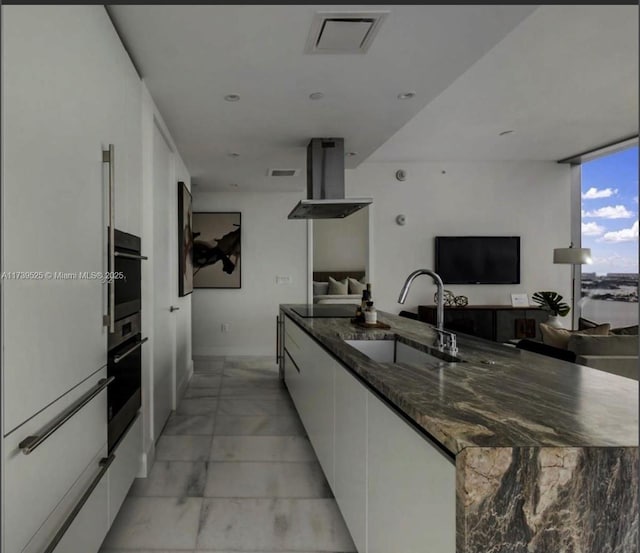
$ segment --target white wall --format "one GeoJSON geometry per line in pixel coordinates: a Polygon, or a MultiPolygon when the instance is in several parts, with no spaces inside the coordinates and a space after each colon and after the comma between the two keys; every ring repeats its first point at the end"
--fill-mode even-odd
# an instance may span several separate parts
{"type": "Polygon", "coordinates": [[[190,176],[167,127],[145,84],[142,82],[142,111],[141,115],[142,135],[142,252],[149,257],[149,261],[143,262],[142,281],[142,298],[143,312],[142,329],[143,335],[150,337],[150,346],[143,350],[142,366],[144,423],[143,428],[143,445],[145,454],[140,475],[144,475],[153,463],[155,441],[159,436],[160,429],[153,429],[153,351],[151,346],[154,338],[153,306],[157,299],[154,293],[153,256],[154,244],[154,225],[161,224],[169,225],[170,231],[169,236],[173,237],[167,246],[175,270],[173,292],[166,302],[181,309],[171,314],[167,309],[165,316],[174,318],[176,339],[174,350],[176,354],[175,389],[175,400],[179,399],[193,371],[193,364],[191,352],[191,295],[178,298],[177,212],[177,181],[183,181],[190,189],[190,176]],[[155,125],[159,128],[167,141],[172,152],[175,189],[167,191],[169,195],[169,205],[175,206],[169,221],[155,221],[153,206],[154,195],[153,162],[153,138],[155,125]]]}
{"type": "Polygon", "coordinates": [[[337,271],[366,270],[368,254],[368,231],[369,219],[368,208],[364,208],[350,216],[343,219],[319,219],[313,221],[313,271],[337,271]]]}
{"type": "MultiPolygon", "coordinates": [[[[380,309],[391,312],[407,309],[417,310],[417,305],[433,303],[434,285],[425,277],[415,281],[405,306],[397,304],[398,292],[409,273],[418,268],[434,268],[433,238],[438,235],[521,235],[521,285],[447,285],[456,294],[467,295],[471,304],[510,304],[510,294],[548,289],[561,292],[569,303],[571,287],[570,266],[552,264],[552,249],[568,245],[570,238],[570,171],[568,166],[550,162],[527,162],[409,163],[364,163],[356,170],[347,171],[346,194],[353,197],[373,197],[370,228],[372,247],[370,258],[374,299],[380,309]],[[408,180],[399,183],[393,175],[399,167],[408,171],[408,180]],[[401,213],[407,216],[407,226],[398,226],[394,219],[401,213]]],[[[300,197],[301,193],[194,193],[194,211],[241,211],[243,223],[242,264],[242,290],[195,290],[193,296],[193,355],[274,355],[275,319],[279,303],[305,303],[307,246],[305,222],[287,220],[287,214],[300,197]],[[293,275],[291,286],[275,286],[275,275],[293,275]],[[221,323],[231,324],[231,333],[221,333],[221,323]]]]}
{"type": "Polygon", "coordinates": [[[552,265],[552,251],[554,247],[566,247],[570,239],[570,170],[568,166],[550,162],[528,162],[364,163],[357,170],[347,171],[347,196],[372,196],[372,236],[373,295],[379,308],[393,312],[433,302],[434,284],[426,277],[415,280],[404,308],[397,303],[397,297],[404,281],[410,272],[419,268],[434,268],[434,236],[439,235],[521,235],[521,285],[450,285],[446,288],[469,297],[470,304],[510,304],[510,293],[531,293],[544,289],[559,291],[570,303],[571,279],[569,266],[552,265]],[[399,183],[393,175],[400,167],[408,172],[407,180],[399,183]],[[399,227],[394,220],[399,213],[407,216],[407,224],[399,227]]]}
{"type": "Polygon", "coordinates": [[[276,319],[279,303],[305,303],[307,286],[307,238],[306,221],[287,220],[287,215],[301,197],[301,193],[254,193],[232,192],[199,193],[196,187],[194,194],[193,211],[238,211],[242,212],[241,250],[241,289],[195,289],[192,295],[193,317],[193,355],[275,355],[276,319]],[[292,284],[276,285],[276,275],[292,277],[292,284]],[[221,333],[222,323],[230,324],[230,332],[221,333]]]}

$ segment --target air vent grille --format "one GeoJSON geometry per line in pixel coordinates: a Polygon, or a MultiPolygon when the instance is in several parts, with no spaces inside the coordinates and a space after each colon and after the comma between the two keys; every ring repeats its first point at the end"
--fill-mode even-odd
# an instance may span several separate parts
{"type": "Polygon", "coordinates": [[[384,11],[378,12],[319,12],[315,14],[305,50],[308,53],[332,54],[355,53],[366,53],[388,12],[384,11]]]}
{"type": "Polygon", "coordinates": [[[267,175],[273,177],[293,177],[298,176],[300,170],[296,169],[269,169],[267,175]]]}

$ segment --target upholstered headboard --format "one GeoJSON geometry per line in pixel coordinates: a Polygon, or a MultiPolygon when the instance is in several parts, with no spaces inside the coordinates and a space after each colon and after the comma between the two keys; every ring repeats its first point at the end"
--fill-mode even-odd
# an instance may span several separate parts
{"type": "Polygon", "coordinates": [[[358,280],[365,276],[365,271],[362,270],[358,271],[313,271],[313,280],[317,282],[328,282],[330,276],[336,280],[340,281],[345,279],[349,277],[358,280]]]}

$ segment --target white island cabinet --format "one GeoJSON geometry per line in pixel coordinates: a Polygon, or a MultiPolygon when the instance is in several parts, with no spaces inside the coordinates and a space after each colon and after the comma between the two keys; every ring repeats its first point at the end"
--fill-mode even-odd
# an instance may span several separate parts
{"type": "Polygon", "coordinates": [[[339,507],[359,553],[387,553],[392,550],[407,553],[455,553],[455,463],[440,448],[415,429],[290,318],[285,315],[284,350],[284,379],[336,498],[339,507]],[[333,444],[330,457],[327,444],[333,444]]]}
{"type": "Polygon", "coordinates": [[[107,375],[107,330],[102,323],[106,308],[106,285],[94,274],[107,271],[107,170],[102,151],[115,145],[115,227],[139,235],[141,214],[142,84],[103,6],[3,5],[2,84],[3,109],[2,128],[3,187],[2,192],[2,467],[2,527],[0,549],[4,553],[96,553],[120,502],[138,467],[141,440],[134,433],[125,451],[129,467],[108,458],[106,388],[83,402],[107,375]],[[69,408],[82,403],[78,411],[60,423],[38,447],[27,454],[18,446],[27,437],[42,434],[69,408]],[[109,472],[115,465],[113,495],[110,503],[109,472]],[[138,451],[131,455],[134,440],[138,451]]]}

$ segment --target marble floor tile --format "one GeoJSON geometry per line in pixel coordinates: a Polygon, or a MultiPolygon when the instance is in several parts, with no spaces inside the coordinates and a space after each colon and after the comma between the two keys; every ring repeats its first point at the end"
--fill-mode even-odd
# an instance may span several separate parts
{"type": "Polygon", "coordinates": [[[249,383],[245,385],[237,385],[235,384],[231,386],[224,385],[219,389],[219,397],[247,397],[269,399],[276,399],[289,400],[290,396],[285,388],[275,387],[266,387],[254,386],[249,383]]]}
{"type": "Polygon", "coordinates": [[[353,552],[355,548],[334,500],[330,499],[236,499],[206,498],[203,503],[197,546],[197,550],[217,550],[308,551],[312,549],[327,551],[353,552]]]}
{"type": "Polygon", "coordinates": [[[163,431],[163,435],[212,435],[214,432],[215,418],[213,415],[180,415],[174,414],[169,419],[163,431]]]}
{"type": "Polygon", "coordinates": [[[214,398],[218,397],[220,389],[219,386],[213,387],[191,386],[191,385],[187,387],[183,396],[184,399],[189,399],[200,398],[205,397],[214,398]]]}
{"type": "Polygon", "coordinates": [[[156,460],[147,478],[136,478],[129,492],[129,496],[136,497],[202,497],[206,483],[207,471],[206,462],[165,461],[156,460]]]}
{"type": "Polygon", "coordinates": [[[268,378],[269,379],[278,380],[278,373],[277,369],[240,367],[230,366],[225,366],[223,374],[224,378],[233,378],[256,379],[268,378]]]}
{"type": "Polygon", "coordinates": [[[212,440],[210,436],[182,436],[162,435],[158,441],[156,448],[156,461],[203,461],[208,459],[212,440]]]}
{"type": "Polygon", "coordinates": [[[211,388],[220,387],[222,380],[222,374],[214,374],[202,372],[194,373],[192,377],[189,382],[189,386],[194,387],[199,386],[207,388],[211,388]]]}
{"type": "Polygon", "coordinates": [[[317,460],[308,438],[300,436],[214,436],[211,446],[210,461],[260,461],[283,462],[308,462],[317,460]]]}
{"type": "Polygon", "coordinates": [[[251,398],[232,398],[220,397],[218,404],[218,409],[217,413],[220,415],[237,416],[267,415],[282,416],[295,415],[296,413],[292,403],[289,399],[273,399],[251,398]]]}
{"type": "Polygon", "coordinates": [[[211,415],[215,414],[217,407],[217,398],[205,397],[203,398],[185,398],[181,400],[176,411],[176,414],[183,415],[211,415]]]}
{"type": "Polygon", "coordinates": [[[274,416],[262,415],[237,417],[233,416],[217,415],[215,423],[215,435],[220,436],[228,435],[235,436],[249,435],[264,436],[290,435],[299,436],[305,436],[305,431],[298,417],[294,415],[284,416],[274,416]]]}
{"type": "Polygon", "coordinates": [[[222,388],[229,387],[234,387],[251,386],[256,388],[269,389],[282,389],[283,385],[279,379],[274,377],[257,377],[253,378],[239,377],[223,376],[222,384],[222,388]]]}
{"type": "Polygon", "coordinates": [[[275,356],[227,356],[225,359],[225,367],[232,367],[252,369],[264,369],[277,370],[276,360],[275,356]]]}
{"type": "Polygon", "coordinates": [[[325,498],[332,497],[330,489],[318,462],[298,463],[233,462],[210,462],[208,466],[206,487],[204,495],[208,497],[244,497],[248,498],[271,497],[294,498],[325,498]]]}
{"type": "Polygon", "coordinates": [[[139,549],[195,549],[200,514],[203,499],[197,498],[166,498],[128,497],[125,501],[104,542],[104,548],[139,549]]]}

